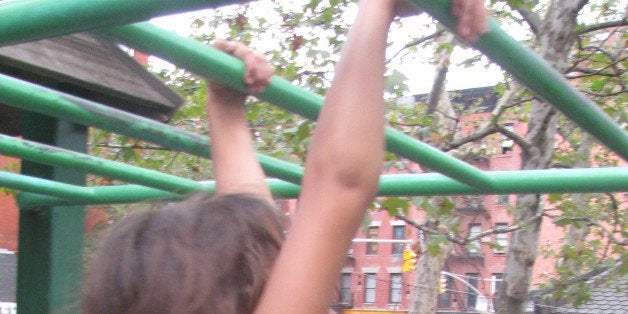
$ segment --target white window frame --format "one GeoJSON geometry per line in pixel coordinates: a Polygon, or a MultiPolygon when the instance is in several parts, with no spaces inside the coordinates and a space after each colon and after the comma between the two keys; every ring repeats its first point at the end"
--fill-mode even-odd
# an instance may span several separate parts
{"type": "MultiPolygon", "coordinates": [[[[468,243],[467,247],[467,251],[471,254],[480,254],[481,252],[481,243],[480,238],[476,240],[468,243]]],[[[469,224],[469,237],[471,237],[478,234],[482,232],[482,228],[481,224],[477,224],[471,223],[473,224],[469,224]]]]}
{"type": "MultiPolygon", "coordinates": [[[[501,246],[503,248],[499,248],[495,247],[492,251],[496,254],[503,254],[507,252],[508,244],[508,233],[495,233],[494,236],[495,243],[501,246]]],[[[495,229],[508,227],[508,223],[496,223],[495,225],[495,229]]]]}
{"type": "Polygon", "coordinates": [[[367,304],[374,304],[376,300],[377,278],[377,274],[375,273],[365,273],[364,276],[364,303],[367,304]]]}

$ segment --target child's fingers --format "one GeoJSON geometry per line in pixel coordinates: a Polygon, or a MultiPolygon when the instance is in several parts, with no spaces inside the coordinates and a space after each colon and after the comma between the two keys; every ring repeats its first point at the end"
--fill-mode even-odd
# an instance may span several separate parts
{"type": "Polygon", "coordinates": [[[262,91],[268,85],[273,74],[273,70],[263,56],[255,54],[250,54],[245,60],[245,65],[247,70],[245,74],[244,81],[247,85],[249,92],[254,93],[258,93],[262,91]]]}
{"type": "Polygon", "coordinates": [[[214,47],[239,59],[245,64],[245,70],[243,80],[249,92],[254,93],[259,93],[268,85],[273,74],[273,70],[272,69],[263,56],[254,53],[244,44],[239,42],[222,40],[215,40],[214,47]]]}
{"type": "Polygon", "coordinates": [[[464,41],[471,42],[476,41],[478,37],[486,31],[488,19],[486,11],[482,0],[453,0],[451,8],[452,14],[458,18],[457,33],[464,41]]]}

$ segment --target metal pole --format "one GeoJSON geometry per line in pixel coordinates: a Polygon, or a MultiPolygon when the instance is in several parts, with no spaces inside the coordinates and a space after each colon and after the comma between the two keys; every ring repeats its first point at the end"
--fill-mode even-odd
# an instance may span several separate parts
{"type": "MultiPolygon", "coordinates": [[[[84,206],[44,206],[41,210],[24,210],[20,207],[19,224],[19,251],[17,281],[17,302],[20,313],[66,313],[79,312],[80,287],[83,259],[84,206]]],[[[25,112],[23,116],[23,128],[22,135],[26,138],[83,152],[86,150],[87,128],[41,115],[25,112]]],[[[51,167],[26,161],[22,165],[22,172],[28,175],[46,178],[56,181],[63,182],[70,186],[80,186],[85,184],[85,175],[72,169],[51,167]]],[[[83,199],[84,195],[79,192],[75,199],[83,199]]]]}
{"type": "MultiPolygon", "coordinates": [[[[235,58],[204,44],[192,39],[182,37],[174,33],[156,27],[149,23],[141,23],[109,29],[98,33],[142,51],[162,58],[191,71],[242,92],[247,92],[241,80],[244,69],[243,63],[235,58]]],[[[424,167],[434,170],[479,189],[489,189],[492,184],[489,177],[482,171],[477,168],[444,153],[432,147],[393,129],[388,128],[386,132],[387,146],[388,150],[420,163],[424,167]]],[[[316,120],[324,99],[318,95],[295,86],[281,78],[275,77],[263,93],[255,96],[261,99],[303,116],[312,120],[316,120]]]]}
{"type": "Polygon", "coordinates": [[[154,17],[242,2],[233,0],[132,0],[101,0],[95,1],[73,0],[54,1],[46,0],[22,0],[18,1],[11,1],[0,4],[0,46],[10,45],[52,37],[101,28],[128,24],[147,20],[154,17]]]}
{"type": "MultiPolygon", "coordinates": [[[[552,105],[573,121],[623,158],[628,162],[628,133],[596,105],[579,91],[559,73],[535,53],[512,38],[501,29],[496,21],[491,20],[489,24],[489,31],[478,40],[473,46],[483,53],[490,59],[499,65],[537,95],[552,105]]],[[[455,18],[450,13],[450,0],[435,1],[431,0],[410,0],[415,4],[423,9],[450,29],[455,29],[457,23],[455,18]]]]}
{"type": "MultiPolygon", "coordinates": [[[[599,193],[628,191],[628,168],[619,167],[617,168],[599,168],[532,170],[506,171],[492,171],[487,173],[496,184],[490,191],[480,191],[438,173],[394,175],[384,175],[380,177],[380,188],[377,196],[457,195],[516,194],[535,193],[599,193]]],[[[24,207],[31,207],[49,204],[89,204],[118,203],[144,201],[153,198],[167,199],[171,197],[180,198],[179,195],[140,186],[128,185],[109,187],[98,187],[84,188],[91,190],[92,195],[89,201],[72,199],[69,193],[57,198],[46,196],[51,194],[39,191],[31,191],[30,185],[21,186],[25,191],[44,194],[22,193],[18,196],[18,203],[24,207]],[[148,194],[143,194],[145,188],[148,194]]],[[[273,194],[278,197],[290,198],[298,196],[300,190],[300,186],[283,181],[271,179],[267,180],[273,194]]],[[[0,176],[0,186],[13,187],[0,176]]],[[[206,190],[211,191],[212,187],[207,185],[206,190]]]]}
{"type": "MultiPolygon", "coordinates": [[[[151,120],[93,102],[20,80],[4,75],[0,75],[0,102],[15,107],[71,121],[82,125],[93,126],[158,144],[164,147],[207,158],[211,156],[208,138],[195,133],[189,132],[151,120]]],[[[257,157],[267,175],[300,184],[303,172],[302,167],[274,158],[257,153],[257,157]]]]}
{"type": "Polygon", "coordinates": [[[30,141],[22,140],[12,137],[0,134],[0,154],[11,156],[43,164],[54,166],[61,166],[70,168],[87,173],[95,174],[132,183],[135,183],[150,187],[181,194],[189,192],[202,190],[206,187],[198,182],[192,180],[186,179],[152,170],[145,169],[109,160],[58,148],[53,146],[45,145],[30,141]]]}
{"type": "MultiPolygon", "coordinates": [[[[21,208],[33,210],[40,206],[102,204],[125,203],[160,200],[183,200],[183,195],[137,185],[127,185],[96,187],[67,186],[57,182],[4,172],[0,171],[0,186],[21,190],[17,197],[17,201],[21,208]],[[78,193],[79,197],[73,198],[74,193],[78,193]]],[[[266,179],[273,195],[278,198],[293,198],[299,195],[300,189],[298,185],[275,179],[266,179]]],[[[203,191],[210,193],[215,193],[215,182],[200,182],[203,191]]]]}

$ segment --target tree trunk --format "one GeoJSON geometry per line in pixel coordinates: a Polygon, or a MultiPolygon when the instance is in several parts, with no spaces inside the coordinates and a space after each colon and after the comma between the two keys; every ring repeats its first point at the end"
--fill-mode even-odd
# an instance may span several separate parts
{"type": "Polygon", "coordinates": [[[437,303],[439,292],[439,285],[442,271],[446,261],[451,253],[453,247],[453,243],[447,242],[447,244],[443,244],[438,255],[434,256],[427,252],[423,252],[418,261],[415,274],[414,289],[410,306],[409,314],[425,314],[436,313],[437,309],[437,303]]]}
{"type": "MultiPolygon", "coordinates": [[[[503,285],[497,299],[497,312],[510,314],[523,313],[529,297],[529,289],[532,272],[538,249],[538,241],[541,221],[540,217],[534,223],[513,233],[507,258],[503,285]]],[[[575,31],[577,14],[585,2],[572,0],[554,0],[550,4],[546,13],[542,27],[538,35],[542,57],[559,71],[566,68],[568,54],[575,41],[575,31]]],[[[523,150],[521,156],[523,170],[545,169],[551,166],[557,122],[556,112],[550,105],[536,101],[532,104],[526,140],[532,147],[528,150],[523,150]]],[[[539,215],[541,210],[540,195],[519,195],[517,202],[517,208],[514,212],[515,221],[524,221],[539,215]]]]}

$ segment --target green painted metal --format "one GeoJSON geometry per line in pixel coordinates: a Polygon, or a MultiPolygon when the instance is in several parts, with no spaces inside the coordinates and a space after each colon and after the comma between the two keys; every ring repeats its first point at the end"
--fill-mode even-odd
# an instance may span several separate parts
{"type": "Polygon", "coordinates": [[[153,17],[161,16],[230,4],[243,1],[227,0],[132,0],[100,0],[96,1],[74,0],[55,1],[45,0],[20,0],[18,1],[11,1],[0,4],[0,46],[10,45],[100,28],[133,23],[147,20],[153,17]]]}
{"type": "Polygon", "coordinates": [[[53,146],[45,145],[30,141],[22,140],[12,137],[0,134],[0,154],[19,158],[30,161],[53,166],[60,166],[70,168],[87,173],[95,174],[132,183],[140,184],[146,186],[181,194],[189,192],[202,190],[204,186],[198,182],[166,174],[160,172],[132,166],[109,160],[58,148],[53,146]]]}
{"type": "MultiPolygon", "coordinates": [[[[80,292],[80,281],[83,263],[84,206],[62,206],[50,207],[46,206],[34,211],[20,210],[19,221],[19,251],[17,281],[17,303],[21,313],[67,313],[78,312],[80,292]]],[[[86,150],[87,128],[41,115],[24,112],[22,137],[83,152],[86,150]]],[[[25,161],[22,164],[22,172],[28,175],[47,178],[73,185],[85,185],[85,174],[69,169],[60,169],[25,161]]]]}
{"type": "MultiPolygon", "coordinates": [[[[489,24],[489,32],[481,37],[473,46],[483,53],[490,59],[499,65],[537,95],[552,105],[628,162],[628,133],[589,99],[579,91],[546,62],[531,50],[515,40],[503,31],[495,21],[491,20],[489,24]]],[[[431,0],[409,0],[423,9],[450,29],[455,29],[456,19],[450,13],[450,0],[435,1],[431,0]]]]}
{"type": "MultiPolygon", "coordinates": [[[[158,144],[167,148],[192,154],[203,157],[210,158],[211,154],[208,138],[195,133],[189,132],[119,110],[23,81],[4,75],[0,75],[0,102],[15,107],[71,121],[83,125],[92,126],[137,138],[146,141],[158,144]]],[[[303,172],[302,167],[274,158],[260,154],[256,155],[267,175],[295,183],[300,183],[303,172]]]]}
{"type": "MultiPolygon", "coordinates": [[[[380,177],[380,188],[377,196],[456,195],[547,193],[600,193],[623,192],[628,191],[628,167],[619,168],[593,168],[507,171],[492,171],[487,173],[496,184],[490,191],[481,191],[438,173],[407,174],[399,175],[384,175],[380,177]]],[[[122,203],[144,201],[155,198],[162,199],[180,199],[181,195],[166,192],[135,185],[125,185],[121,186],[83,188],[90,191],[93,199],[66,199],[35,191],[31,193],[20,193],[18,200],[20,206],[30,208],[47,204],[59,205],[78,204],[122,203]]],[[[281,198],[290,198],[297,197],[300,190],[298,185],[275,179],[268,179],[268,183],[274,196],[281,198]]],[[[205,191],[213,192],[214,182],[204,182],[207,186],[205,191]]],[[[0,186],[6,185],[0,175],[0,186]]]]}
{"type": "MultiPolygon", "coordinates": [[[[195,40],[182,37],[174,33],[156,27],[149,23],[141,23],[104,30],[98,33],[150,54],[158,56],[191,71],[242,92],[247,91],[241,80],[244,69],[243,63],[233,57],[195,40]]],[[[402,133],[389,128],[386,130],[387,150],[417,162],[423,166],[480,189],[489,189],[492,184],[488,176],[482,171],[464,162],[450,156],[432,147],[402,133]]],[[[275,76],[264,92],[256,96],[261,99],[313,120],[317,118],[323,102],[323,98],[316,94],[295,86],[286,80],[275,76]]]]}

